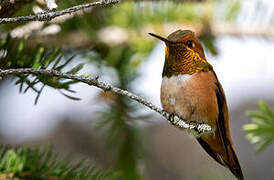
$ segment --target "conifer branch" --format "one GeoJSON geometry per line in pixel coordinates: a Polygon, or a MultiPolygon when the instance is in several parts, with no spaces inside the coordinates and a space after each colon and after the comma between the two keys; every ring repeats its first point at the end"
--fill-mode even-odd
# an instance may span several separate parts
{"type": "Polygon", "coordinates": [[[32,179],[55,180],[69,180],[80,179],[78,180],[87,179],[110,180],[119,179],[121,173],[108,170],[104,170],[93,165],[84,159],[77,161],[74,160],[67,155],[63,158],[60,158],[58,154],[54,152],[51,147],[46,147],[42,149],[38,148],[18,147],[13,148],[8,146],[4,146],[0,145],[0,156],[1,162],[0,167],[0,179],[7,180],[15,179],[20,180],[32,179]]]}
{"type": "Polygon", "coordinates": [[[81,76],[74,75],[66,73],[64,73],[54,70],[39,69],[25,68],[20,68],[18,69],[10,69],[4,70],[0,69],[0,77],[2,77],[10,75],[24,75],[22,74],[30,75],[28,74],[37,75],[45,75],[51,77],[56,77],[60,78],[73,80],[87,84],[91,86],[94,86],[99,88],[105,91],[110,91],[117,94],[129,97],[131,99],[145,106],[158,113],[168,120],[171,124],[178,128],[183,129],[191,130],[195,132],[199,135],[203,133],[207,133],[212,131],[212,129],[208,124],[192,123],[190,124],[178,116],[167,112],[141,97],[134,94],[125,90],[118,88],[104,82],[98,80],[98,77],[93,78],[81,76]]]}
{"type": "Polygon", "coordinates": [[[92,7],[96,7],[110,5],[115,4],[119,2],[119,0],[104,0],[100,1],[74,6],[60,11],[50,12],[46,12],[38,13],[34,15],[26,16],[22,16],[11,18],[0,18],[0,24],[15,23],[29,21],[49,21],[55,18],[56,17],[71,13],[88,8],[92,7]]]}

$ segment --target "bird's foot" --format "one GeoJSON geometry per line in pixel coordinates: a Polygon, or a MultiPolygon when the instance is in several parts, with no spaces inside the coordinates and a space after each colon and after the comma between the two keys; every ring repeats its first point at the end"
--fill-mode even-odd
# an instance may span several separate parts
{"type": "Polygon", "coordinates": [[[202,133],[207,132],[205,131],[211,130],[210,126],[206,124],[195,121],[189,121],[189,133],[195,136],[196,137],[198,137],[202,135],[202,133]]]}
{"type": "Polygon", "coordinates": [[[174,119],[175,115],[174,113],[170,113],[168,117],[169,123],[170,121],[172,125],[175,125],[176,123],[174,119]]]}
{"type": "Polygon", "coordinates": [[[209,125],[204,123],[201,123],[196,126],[198,127],[196,127],[199,134],[206,132],[208,132],[212,131],[212,129],[209,125]]]}
{"type": "Polygon", "coordinates": [[[189,127],[189,125],[177,115],[173,113],[170,113],[168,118],[169,122],[172,122],[170,123],[178,128],[183,129],[188,129],[189,127]]]}
{"type": "Polygon", "coordinates": [[[191,127],[190,129],[194,129],[192,130],[196,131],[197,134],[200,135],[206,131],[211,131],[211,127],[208,125],[204,123],[196,122],[198,121],[190,121],[189,123],[191,127]]]}

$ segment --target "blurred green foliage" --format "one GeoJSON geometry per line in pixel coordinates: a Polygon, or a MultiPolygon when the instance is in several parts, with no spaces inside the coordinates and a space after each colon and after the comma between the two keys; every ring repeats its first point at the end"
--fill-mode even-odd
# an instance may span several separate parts
{"type": "Polygon", "coordinates": [[[143,2],[137,4],[133,2],[127,2],[119,4],[117,8],[113,8],[105,13],[104,17],[109,17],[107,19],[107,23],[114,25],[120,26],[125,28],[138,29],[144,27],[145,25],[156,24],[160,24],[172,22],[176,21],[177,23],[181,21],[188,21],[194,23],[203,23],[203,16],[206,10],[206,7],[198,5],[194,3],[182,3],[174,2],[162,1],[160,2],[143,2]]]}
{"type": "Polygon", "coordinates": [[[241,1],[239,0],[235,0],[231,1],[227,1],[226,4],[227,2],[226,8],[227,6],[227,10],[225,18],[228,22],[229,21],[234,20],[237,16],[239,12],[241,5],[241,1]]]}
{"type": "Polygon", "coordinates": [[[60,179],[65,179],[69,180],[82,179],[92,180],[96,179],[101,180],[112,180],[117,179],[120,175],[120,173],[116,172],[105,171],[105,172],[98,168],[89,165],[86,161],[82,160],[77,162],[73,162],[73,160],[68,156],[62,159],[58,158],[58,154],[54,153],[50,148],[45,148],[42,150],[38,149],[22,148],[10,148],[1,146],[0,149],[0,179],[22,179],[37,180],[60,179]]]}
{"type": "Polygon", "coordinates": [[[273,143],[274,143],[274,115],[273,113],[264,102],[260,101],[258,103],[259,110],[255,111],[248,111],[248,117],[249,115],[252,119],[252,123],[244,125],[243,127],[246,132],[246,136],[250,141],[251,143],[256,144],[256,148],[257,152],[261,152],[263,150],[268,146],[273,143]]]}

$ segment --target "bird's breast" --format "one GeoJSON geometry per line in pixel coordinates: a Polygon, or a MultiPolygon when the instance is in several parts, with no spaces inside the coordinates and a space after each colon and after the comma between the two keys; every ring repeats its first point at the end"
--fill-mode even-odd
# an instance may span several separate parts
{"type": "Polygon", "coordinates": [[[218,115],[218,108],[217,104],[215,86],[214,81],[209,74],[201,73],[196,73],[191,75],[187,74],[179,75],[168,77],[163,77],[162,81],[161,90],[161,100],[163,108],[168,112],[177,114],[183,118],[188,121],[195,121],[207,123],[215,122],[218,115]]]}
{"type": "Polygon", "coordinates": [[[186,113],[184,112],[188,111],[190,103],[188,99],[188,95],[186,94],[188,85],[191,81],[192,75],[186,74],[182,75],[174,75],[170,77],[163,77],[162,81],[161,90],[161,101],[164,109],[169,112],[178,114],[179,115],[184,118],[186,118],[186,113]]]}

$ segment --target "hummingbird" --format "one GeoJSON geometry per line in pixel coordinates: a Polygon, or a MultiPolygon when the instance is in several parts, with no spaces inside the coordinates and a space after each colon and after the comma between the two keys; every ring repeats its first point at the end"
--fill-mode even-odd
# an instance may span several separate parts
{"type": "Polygon", "coordinates": [[[206,59],[203,48],[198,39],[192,31],[188,30],[177,30],[169,35],[165,38],[155,34],[149,33],[152,36],[164,42],[166,46],[165,49],[165,61],[162,74],[161,95],[161,102],[164,110],[172,114],[176,114],[187,122],[190,123],[205,123],[211,126],[213,130],[211,133],[206,133],[195,136],[198,142],[209,155],[221,165],[228,168],[239,180],[244,180],[239,161],[235,152],[230,133],[228,108],[224,91],[211,64],[206,59]]]}

